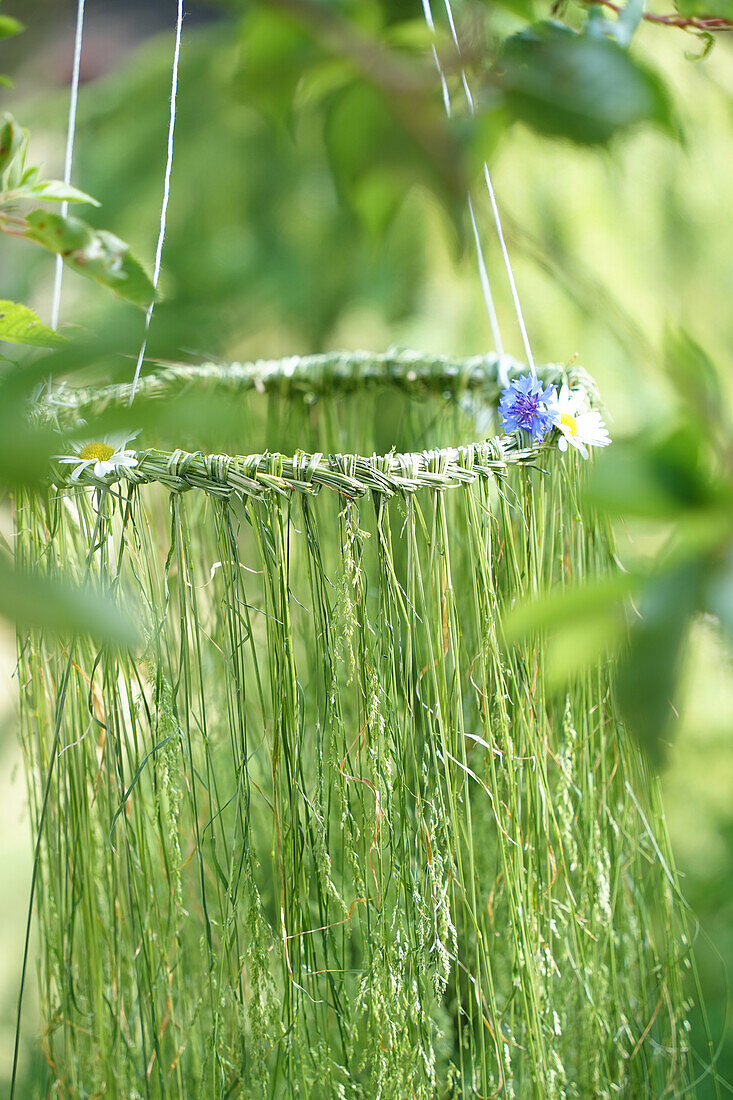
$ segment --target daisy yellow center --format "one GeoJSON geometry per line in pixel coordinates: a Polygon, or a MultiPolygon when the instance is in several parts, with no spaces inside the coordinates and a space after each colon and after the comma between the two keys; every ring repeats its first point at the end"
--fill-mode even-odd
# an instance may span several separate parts
{"type": "Polygon", "coordinates": [[[571,436],[576,436],[578,431],[576,419],[570,414],[564,411],[560,416],[560,423],[567,431],[571,436]]]}
{"type": "Polygon", "coordinates": [[[113,455],[114,451],[112,447],[104,443],[95,442],[87,445],[80,451],[80,457],[85,460],[95,460],[106,461],[113,455]]]}

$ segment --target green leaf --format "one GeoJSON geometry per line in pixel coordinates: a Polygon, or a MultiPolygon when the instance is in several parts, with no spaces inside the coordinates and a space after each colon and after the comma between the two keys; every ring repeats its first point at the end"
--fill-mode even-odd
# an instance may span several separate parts
{"type": "Polygon", "coordinates": [[[397,108],[381,91],[362,81],[356,81],[335,96],[326,121],[325,138],[333,173],[341,195],[368,231],[375,236],[382,233],[405,200],[411,186],[422,181],[439,195],[454,216],[459,196],[462,210],[465,191],[463,156],[454,136],[441,120],[431,118],[429,105],[421,99],[409,104],[407,95],[397,108]]]}
{"type": "Polygon", "coordinates": [[[520,601],[507,611],[503,619],[504,639],[510,646],[529,639],[539,631],[545,636],[547,649],[546,672],[548,683],[554,688],[564,687],[571,678],[610,654],[624,638],[629,597],[639,586],[639,576],[619,572],[599,580],[562,588],[555,587],[543,593],[520,601]]]}
{"type": "Polygon", "coordinates": [[[54,252],[62,254],[65,259],[85,251],[89,263],[95,258],[93,252],[98,251],[101,255],[104,251],[97,240],[97,232],[80,219],[73,216],[64,216],[39,209],[28,214],[26,219],[29,227],[26,236],[54,252]]]}
{"type": "Polygon", "coordinates": [[[20,181],[19,187],[25,189],[29,189],[37,183],[41,181],[41,168],[38,166],[29,166],[23,172],[20,181]]]}
{"type": "Polygon", "coordinates": [[[668,331],[665,340],[665,363],[671,380],[682,402],[687,416],[698,418],[700,430],[707,432],[712,427],[724,430],[729,422],[728,403],[725,397],[719,372],[705,351],[684,331],[668,331]]]}
{"type": "Polygon", "coordinates": [[[548,686],[556,690],[565,690],[572,679],[603,663],[607,663],[618,650],[625,637],[625,625],[620,606],[566,623],[548,638],[545,667],[548,686]]]}
{"type": "Polygon", "coordinates": [[[728,641],[728,645],[733,648],[733,545],[729,545],[721,563],[711,571],[706,580],[705,606],[708,612],[718,618],[728,641]]]}
{"type": "Polygon", "coordinates": [[[62,181],[54,180],[46,180],[28,187],[29,196],[45,201],[58,202],[87,203],[96,207],[100,205],[98,201],[86,193],[62,181]]]}
{"type": "Polygon", "coordinates": [[[19,20],[13,17],[0,15],[0,39],[14,36],[24,31],[26,27],[19,20]]]}
{"type": "Polygon", "coordinates": [[[66,343],[65,338],[43,323],[34,311],[24,305],[7,300],[0,300],[0,341],[39,347],[57,347],[66,343]]]}
{"type": "Polygon", "coordinates": [[[671,124],[671,108],[665,88],[657,76],[634,60],[616,43],[606,38],[578,34],[557,23],[547,21],[507,39],[495,76],[509,109],[515,118],[547,136],[564,137],[580,144],[600,144],[608,142],[618,131],[643,122],[653,122],[669,128],[671,124]]]}
{"type": "Polygon", "coordinates": [[[108,231],[94,229],[79,218],[36,210],[27,215],[28,230],[25,235],[51,251],[61,255],[65,263],[78,273],[99,282],[115,291],[119,296],[144,308],[157,296],[152,283],[139,262],[133,257],[127,244],[108,231]]]}
{"type": "Polygon", "coordinates": [[[627,442],[617,442],[595,461],[589,478],[587,497],[597,507],[612,515],[631,516],[663,520],[680,519],[685,512],[694,509],[701,510],[716,504],[718,498],[715,486],[710,483],[709,474],[702,451],[703,445],[699,432],[688,423],[677,426],[659,438],[641,438],[627,442]]]}
{"type": "Polygon", "coordinates": [[[12,163],[23,145],[25,138],[25,133],[12,116],[6,113],[0,126],[0,173],[5,172],[12,163]]]}
{"type": "Polygon", "coordinates": [[[722,18],[733,21],[733,0],[678,0],[676,7],[682,16],[699,17],[722,18]]]}
{"type": "Polygon", "coordinates": [[[552,629],[580,619],[591,619],[598,615],[605,615],[610,611],[619,607],[639,585],[639,575],[619,572],[600,580],[563,588],[554,587],[546,592],[517,602],[505,615],[503,621],[505,640],[511,645],[526,638],[536,631],[552,629]]]}
{"type": "Polygon", "coordinates": [[[290,122],[297,88],[304,75],[322,54],[313,41],[293,24],[283,19],[281,15],[262,9],[255,9],[248,13],[242,23],[241,55],[236,80],[237,89],[251,105],[262,112],[272,122],[290,122]]]}
{"type": "Polygon", "coordinates": [[[15,568],[6,557],[0,555],[0,616],[24,626],[39,627],[66,634],[89,634],[101,641],[127,646],[136,644],[137,633],[132,623],[108,597],[98,593],[90,586],[80,586],[44,576],[39,573],[15,568]]]}
{"type": "Polygon", "coordinates": [[[699,608],[699,563],[691,562],[679,568],[660,573],[647,583],[638,606],[639,618],[632,630],[630,644],[620,664],[617,677],[617,694],[622,711],[629,727],[657,763],[664,757],[664,740],[677,713],[675,701],[684,646],[690,621],[699,608]]]}

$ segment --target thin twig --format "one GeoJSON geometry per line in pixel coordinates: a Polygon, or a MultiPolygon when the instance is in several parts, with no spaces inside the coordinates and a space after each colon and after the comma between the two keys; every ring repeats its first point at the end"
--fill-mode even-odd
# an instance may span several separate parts
{"type": "MultiPolygon", "coordinates": [[[[676,13],[660,14],[645,12],[642,19],[652,23],[675,27],[682,29],[693,29],[708,32],[733,30],[733,21],[723,17],[702,17],[684,16],[676,13]]],[[[623,10],[622,6],[610,0],[580,0],[591,7],[597,5],[611,9],[618,14],[623,10]]]]}

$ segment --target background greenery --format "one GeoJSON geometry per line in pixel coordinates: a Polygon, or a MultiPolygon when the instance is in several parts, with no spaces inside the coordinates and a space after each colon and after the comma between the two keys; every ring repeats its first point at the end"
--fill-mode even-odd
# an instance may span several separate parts
{"type": "MultiPolygon", "coordinates": [[[[539,110],[519,79],[493,78],[485,60],[506,36],[550,15],[547,5],[460,6],[465,38],[480,60],[474,73],[483,106],[478,126],[448,131],[430,105],[436,90],[420,68],[409,117],[426,120],[423,133],[395,118],[394,73],[379,62],[366,82],[350,39],[335,42],[310,20],[283,21],[277,5],[199,9],[185,24],[175,158],[163,277],[166,300],[155,313],[151,353],[249,358],[359,345],[378,350],[394,343],[465,355],[491,347],[490,334],[458,200],[463,179],[452,142],[465,156],[465,174],[488,152],[536,358],[564,362],[577,353],[601,385],[614,437],[631,439],[635,454],[689,417],[669,374],[669,326],[687,329],[720,368],[720,407],[730,406],[730,348],[733,342],[733,230],[727,210],[733,161],[731,44],[722,36],[703,60],[704,41],[667,27],[643,25],[634,37],[632,55],[653,92],[645,124],[621,128],[600,146],[537,135],[553,128],[586,140],[588,125],[609,126],[605,116],[563,118],[557,105],[539,110]]],[[[689,899],[701,922],[699,958],[713,1032],[721,1037],[720,1071],[733,1079],[733,1032],[725,1021],[730,1000],[725,969],[733,964],[733,698],[730,659],[714,617],[698,616],[674,701],[680,716],[664,770],[670,828],[689,899]]],[[[73,181],[101,202],[88,221],[114,230],[151,268],[159,213],[168,107],[171,37],[153,33],[173,22],[175,4],[90,6],[73,181]]],[[[29,28],[5,47],[5,70],[13,72],[17,88],[4,93],[4,106],[32,130],[32,157],[58,176],[63,154],[73,6],[32,2],[21,13],[29,28]]],[[[0,925],[6,945],[0,968],[0,1081],[7,1075],[27,889],[29,848],[12,726],[12,638],[5,642],[6,732],[0,746],[4,848],[0,925]]],[[[338,6],[366,41],[413,63],[427,45],[418,3],[354,2],[338,6]]],[[[131,346],[141,324],[137,312],[93,284],[67,273],[62,318],[98,333],[123,331],[131,346]]],[[[0,297],[25,301],[48,320],[53,260],[29,244],[5,240],[0,297]]],[[[668,511],[651,521],[643,510],[618,528],[625,561],[657,549],[676,517],[668,511]]],[[[482,229],[507,348],[519,355],[521,348],[499,254],[482,201],[482,229]]],[[[693,430],[717,444],[713,411],[695,419],[693,430]]],[[[584,17],[580,7],[564,11],[566,22],[580,28],[584,17]]],[[[116,360],[108,369],[129,378],[132,362],[116,360]]],[[[30,1002],[25,1065],[35,1040],[30,1002]]],[[[667,474],[678,487],[684,472],[673,463],[667,474]]],[[[584,85],[570,102],[593,103],[584,85]]]]}

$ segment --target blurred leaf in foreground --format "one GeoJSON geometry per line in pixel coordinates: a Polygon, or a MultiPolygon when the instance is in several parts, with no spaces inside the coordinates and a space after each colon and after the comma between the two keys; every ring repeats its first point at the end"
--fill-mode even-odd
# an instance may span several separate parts
{"type": "Polygon", "coordinates": [[[627,722],[643,743],[653,760],[659,762],[664,756],[664,740],[677,713],[675,699],[686,638],[693,617],[699,609],[700,564],[693,561],[675,569],[651,575],[644,586],[638,609],[638,618],[631,631],[629,642],[621,658],[617,676],[618,699],[627,722]]]}
{"type": "Polygon", "coordinates": [[[451,144],[447,134],[439,141],[440,127],[431,128],[427,123],[423,104],[416,103],[412,116],[415,121],[422,116],[425,123],[419,139],[406,133],[402,120],[395,117],[392,106],[376,88],[359,80],[340,92],[334,100],[327,118],[325,136],[334,178],[341,194],[370,234],[377,236],[383,232],[415,183],[420,179],[439,195],[448,210],[457,218],[457,197],[463,199],[460,146],[451,144]]]}
{"type": "Polygon", "coordinates": [[[679,676],[690,626],[699,615],[714,615],[733,647],[733,432],[722,375],[702,348],[683,331],[667,335],[666,360],[670,379],[679,398],[678,408],[662,423],[597,455],[590,469],[584,502],[615,520],[638,524],[655,548],[651,553],[636,553],[628,571],[566,589],[558,588],[513,607],[503,617],[506,643],[513,646],[539,632],[545,636],[547,680],[558,688],[604,654],[618,660],[617,691],[624,718],[656,763],[663,759],[665,743],[674,731],[679,676]]]}
{"type": "Polygon", "coordinates": [[[712,431],[717,441],[721,432],[730,432],[730,410],[717,368],[702,347],[683,330],[669,329],[665,339],[665,364],[668,375],[689,417],[697,419],[699,428],[707,435],[712,431]]]}
{"type": "Polygon", "coordinates": [[[733,542],[727,549],[707,579],[707,585],[704,597],[707,611],[718,618],[725,632],[729,646],[733,649],[733,542]]]}
{"type": "Polygon", "coordinates": [[[314,41],[290,21],[266,9],[252,8],[242,20],[240,64],[236,76],[236,88],[250,104],[258,109],[271,121],[290,125],[293,120],[297,90],[309,70],[317,61],[323,60],[323,54],[314,41]]]}
{"type": "Polygon", "coordinates": [[[65,337],[43,324],[37,314],[28,307],[18,303],[6,300],[0,300],[0,341],[39,347],[57,347],[66,343],[65,337]]]}
{"type": "Polygon", "coordinates": [[[495,79],[513,116],[544,135],[567,138],[579,144],[600,144],[608,142],[616,132],[643,122],[651,122],[670,129],[672,124],[670,103],[662,82],[653,72],[635,60],[613,40],[588,34],[579,34],[556,22],[549,21],[538,24],[507,39],[495,73],[495,79]]]}
{"type": "Polygon", "coordinates": [[[16,568],[4,556],[0,555],[0,616],[26,627],[40,627],[67,634],[84,633],[108,643],[131,645],[137,641],[137,633],[131,622],[109,598],[95,592],[91,586],[73,584],[16,568]]]}
{"type": "Polygon", "coordinates": [[[526,640],[538,632],[544,633],[547,641],[547,665],[545,671],[548,684],[564,690],[569,680],[605,655],[610,657],[622,642],[625,634],[629,596],[638,589],[641,579],[638,575],[619,572],[585,584],[551,588],[546,592],[517,603],[503,616],[504,641],[509,647],[526,640]]]}
{"type": "Polygon", "coordinates": [[[592,470],[588,493],[591,500],[606,512],[617,517],[637,517],[656,520],[679,520],[685,511],[708,507],[714,499],[716,491],[711,479],[699,432],[687,421],[664,425],[664,430],[655,436],[650,433],[614,445],[613,449],[599,457],[592,470]]]}
{"type": "Polygon", "coordinates": [[[0,15],[0,39],[14,36],[22,32],[25,28],[23,24],[16,18],[11,16],[0,15]]]}

